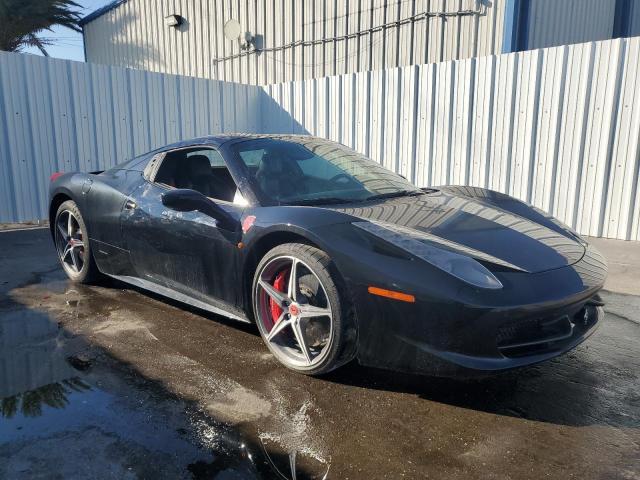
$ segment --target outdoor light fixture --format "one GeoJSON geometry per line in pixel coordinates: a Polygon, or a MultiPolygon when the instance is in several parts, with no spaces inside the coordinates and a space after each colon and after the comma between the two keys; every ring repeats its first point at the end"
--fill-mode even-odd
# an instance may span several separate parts
{"type": "Polygon", "coordinates": [[[165,24],[169,27],[176,27],[176,28],[182,24],[184,19],[180,15],[174,14],[165,17],[165,24]]]}

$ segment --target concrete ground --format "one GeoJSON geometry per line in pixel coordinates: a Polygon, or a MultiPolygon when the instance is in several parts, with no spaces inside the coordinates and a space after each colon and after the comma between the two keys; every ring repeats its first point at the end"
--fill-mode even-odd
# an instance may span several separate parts
{"type": "Polygon", "coordinates": [[[114,282],[88,287],[69,284],[59,267],[46,229],[0,232],[0,478],[276,478],[275,467],[288,479],[290,460],[295,458],[299,478],[322,478],[328,467],[328,478],[349,479],[393,478],[536,479],[640,478],[640,297],[626,293],[640,294],[639,244],[595,242],[610,260],[612,275],[603,296],[608,314],[597,332],[575,351],[545,364],[479,381],[466,382],[396,374],[350,365],[322,378],[308,378],[281,368],[267,351],[255,328],[193,310],[114,282]]]}
{"type": "Polygon", "coordinates": [[[605,255],[609,268],[609,275],[606,282],[605,287],[609,291],[626,294],[640,296],[640,242],[633,242],[590,237],[588,240],[605,255]]]}

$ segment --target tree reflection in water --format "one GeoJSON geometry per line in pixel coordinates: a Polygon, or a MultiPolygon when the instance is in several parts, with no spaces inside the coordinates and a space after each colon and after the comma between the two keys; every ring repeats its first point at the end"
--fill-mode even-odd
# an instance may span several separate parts
{"type": "Polygon", "coordinates": [[[19,410],[24,417],[36,417],[41,415],[43,405],[58,409],[63,409],[69,404],[68,395],[74,392],[83,392],[91,389],[91,387],[78,378],[72,378],[63,381],[50,384],[26,392],[2,399],[0,402],[0,410],[3,417],[9,419],[15,416],[19,410]]]}

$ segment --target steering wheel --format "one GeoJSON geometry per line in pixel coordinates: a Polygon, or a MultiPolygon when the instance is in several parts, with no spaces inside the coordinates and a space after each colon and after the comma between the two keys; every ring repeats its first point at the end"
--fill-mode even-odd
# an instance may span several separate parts
{"type": "Polygon", "coordinates": [[[330,180],[329,181],[334,183],[345,184],[353,183],[354,182],[353,178],[348,175],[344,173],[340,173],[330,178],[330,180]]]}

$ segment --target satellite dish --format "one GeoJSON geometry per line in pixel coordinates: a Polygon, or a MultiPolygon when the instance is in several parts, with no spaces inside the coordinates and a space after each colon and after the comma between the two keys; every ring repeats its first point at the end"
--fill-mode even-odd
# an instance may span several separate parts
{"type": "Polygon", "coordinates": [[[234,19],[229,19],[224,25],[224,34],[226,38],[232,41],[239,39],[241,32],[241,27],[238,21],[234,19]]]}

